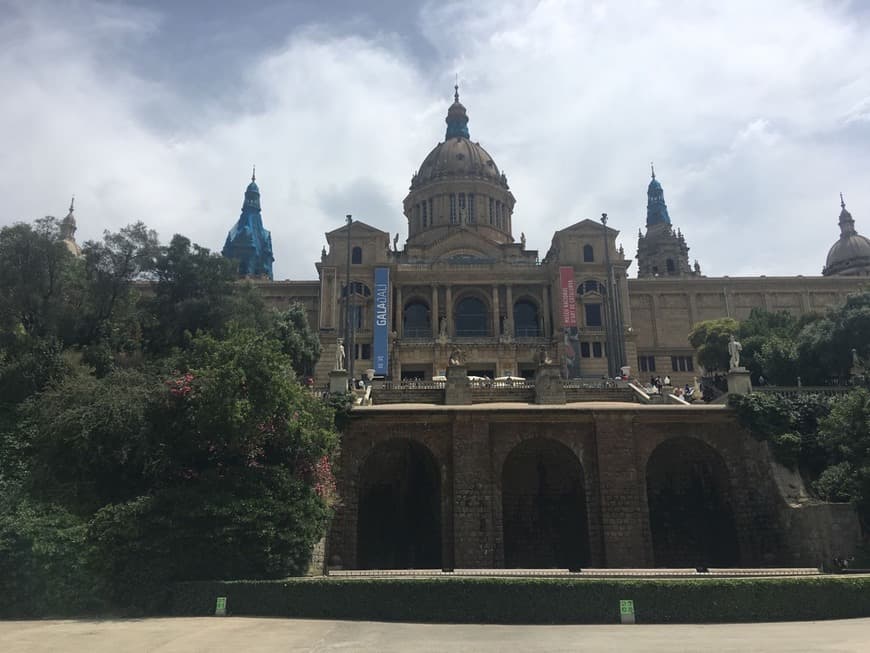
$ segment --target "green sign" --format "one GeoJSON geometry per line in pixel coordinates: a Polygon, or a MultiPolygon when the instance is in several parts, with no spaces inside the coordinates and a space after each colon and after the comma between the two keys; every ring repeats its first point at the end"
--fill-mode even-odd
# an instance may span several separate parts
{"type": "Polygon", "coordinates": [[[222,616],[226,615],[226,609],[227,597],[217,597],[215,614],[218,616],[222,616]]]}
{"type": "Polygon", "coordinates": [[[634,610],[634,605],[633,600],[620,600],[620,613],[623,615],[633,615],[635,611],[634,610]]]}

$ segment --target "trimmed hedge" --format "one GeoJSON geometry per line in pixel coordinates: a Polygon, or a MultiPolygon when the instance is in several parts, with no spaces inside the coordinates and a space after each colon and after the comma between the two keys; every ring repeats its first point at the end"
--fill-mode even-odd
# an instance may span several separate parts
{"type": "Polygon", "coordinates": [[[177,583],[172,588],[170,610],[173,615],[214,615],[216,596],[226,596],[228,615],[423,622],[546,624],[619,623],[619,599],[634,599],[637,623],[697,623],[807,620],[870,617],[870,577],[821,576],[800,578],[609,579],[440,577],[436,578],[324,578],[275,581],[222,581],[177,583]]]}

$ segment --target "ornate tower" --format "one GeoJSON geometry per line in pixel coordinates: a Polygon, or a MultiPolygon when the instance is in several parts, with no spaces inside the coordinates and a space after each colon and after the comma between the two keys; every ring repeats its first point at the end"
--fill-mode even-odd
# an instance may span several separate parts
{"type": "Polygon", "coordinates": [[[830,248],[822,274],[826,276],[834,275],[853,276],[870,276],[870,240],[856,232],[853,216],[846,208],[842,193],[840,193],[841,211],[839,217],[840,237],[830,248]]]}
{"type": "Polygon", "coordinates": [[[661,276],[671,276],[684,277],[701,276],[700,265],[695,261],[694,267],[690,267],[688,256],[689,248],[682,233],[673,229],[661,185],[655,175],[654,168],[650,167],[652,178],[649,184],[647,193],[648,197],[646,225],[646,234],[638,233],[638,278],[645,278],[661,276]]]}
{"type": "Polygon", "coordinates": [[[81,249],[75,240],[75,233],[77,229],[77,225],[74,215],[74,196],[71,201],[68,213],[60,224],[60,235],[65,245],[74,256],[81,256],[81,249]]]}
{"type": "Polygon", "coordinates": [[[270,232],[263,227],[260,203],[260,192],[255,180],[255,169],[246,190],[240,217],[228,234],[222,253],[224,257],[238,261],[239,276],[262,277],[273,278],[272,265],[274,260],[270,232]]]}

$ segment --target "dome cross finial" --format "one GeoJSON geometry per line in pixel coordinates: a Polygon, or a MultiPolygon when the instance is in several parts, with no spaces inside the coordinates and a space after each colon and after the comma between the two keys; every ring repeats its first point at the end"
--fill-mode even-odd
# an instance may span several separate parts
{"type": "Polygon", "coordinates": [[[69,211],[71,214],[74,210],[74,198],[75,200],[74,194],[71,198],[70,207],[69,206],[69,211]]]}
{"type": "Polygon", "coordinates": [[[842,209],[845,209],[845,204],[843,194],[844,193],[840,192],[841,206],[842,209]]]}
{"type": "Polygon", "coordinates": [[[654,181],[655,179],[655,175],[654,164],[655,163],[651,162],[651,176],[654,181]]]}
{"type": "Polygon", "coordinates": [[[255,174],[256,170],[256,166],[254,165],[253,164],[252,170],[252,174],[251,181],[254,182],[255,182],[256,178],[255,174]]]}

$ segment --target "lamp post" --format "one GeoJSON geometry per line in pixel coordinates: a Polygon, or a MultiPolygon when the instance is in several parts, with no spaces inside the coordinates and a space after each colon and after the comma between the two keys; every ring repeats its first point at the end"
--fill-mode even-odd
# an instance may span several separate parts
{"type": "Polygon", "coordinates": [[[606,290],[605,338],[607,352],[606,352],[608,371],[608,377],[612,379],[616,375],[617,355],[615,344],[615,336],[614,332],[615,322],[615,314],[612,295],[613,289],[607,230],[607,222],[608,218],[606,213],[602,213],[601,218],[601,222],[603,226],[604,250],[604,255],[606,278],[605,286],[606,290]]]}
{"type": "Polygon", "coordinates": [[[345,331],[344,338],[346,350],[346,367],[349,379],[353,379],[353,371],[355,355],[352,331],[352,323],[350,307],[351,289],[350,283],[351,275],[351,238],[352,214],[346,214],[347,234],[346,279],[345,294],[345,331]]]}

